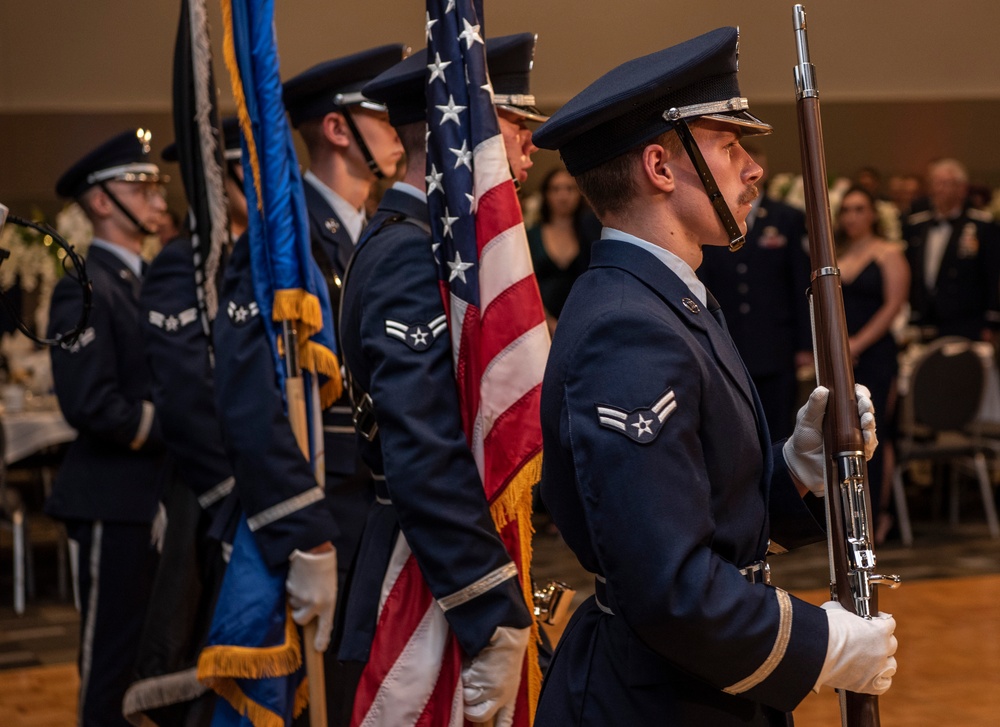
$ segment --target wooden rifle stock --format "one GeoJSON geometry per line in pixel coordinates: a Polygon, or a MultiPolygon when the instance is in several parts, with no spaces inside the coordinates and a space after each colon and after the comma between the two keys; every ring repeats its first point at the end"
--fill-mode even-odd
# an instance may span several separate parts
{"type": "MultiPolygon", "coordinates": [[[[855,383],[849,345],[839,269],[837,265],[830,210],[820,108],[814,70],[809,58],[804,7],[797,4],[793,10],[798,62],[795,71],[798,123],[812,273],[811,288],[815,354],[818,382],[830,390],[824,426],[826,461],[826,501],[831,564],[831,597],[852,612],[867,618],[878,614],[877,585],[881,583],[895,587],[899,578],[876,575],[871,506],[863,439],[854,388],[855,383]]],[[[842,724],[846,727],[879,727],[880,721],[877,696],[841,691],[842,724]]]]}

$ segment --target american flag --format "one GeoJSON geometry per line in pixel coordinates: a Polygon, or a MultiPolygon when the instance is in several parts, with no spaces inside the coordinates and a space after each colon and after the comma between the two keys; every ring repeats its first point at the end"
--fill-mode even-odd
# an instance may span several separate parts
{"type": "MultiPolygon", "coordinates": [[[[456,379],[465,431],[476,461],[495,524],[519,572],[526,600],[531,605],[531,490],[541,471],[540,387],[550,339],[531,263],[524,225],[497,118],[487,68],[481,17],[470,0],[429,0],[426,19],[428,131],[427,190],[434,251],[440,270],[440,288],[449,322],[456,379]]],[[[392,558],[371,657],[355,699],[354,726],[462,725],[461,652],[402,537],[392,558]]],[[[535,638],[531,638],[513,725],[530,726],[541,683],[535,638]]]]}

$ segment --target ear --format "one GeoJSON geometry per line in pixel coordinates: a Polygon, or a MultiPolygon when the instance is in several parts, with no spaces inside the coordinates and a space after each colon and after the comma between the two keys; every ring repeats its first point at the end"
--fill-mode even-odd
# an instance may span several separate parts
{"type": "Polygon", "coordinates": [[[111,216],[113,209],[113,204],[107,194],[99,187],[92,187],[87,193],[82,201],[82,206],[95,218],[103,219],[111,216]]]}
{"type": "Polygon", "coordinates": [[[339,148],[345,149],[350,146],[353,137],[342,113],[338,112],[330,112],[325,115],[322,121],[322,129],[324,138],[332,145],[339,148]]]}
{"type": "Polygon", "coordinates": [[[650,144],[643,149],[640,160],[643,178],[655,189],[662,192],[673,192],[676,185],[676,178],[672,164],[672,159],[663,146],[658,144],[650,144]]]}

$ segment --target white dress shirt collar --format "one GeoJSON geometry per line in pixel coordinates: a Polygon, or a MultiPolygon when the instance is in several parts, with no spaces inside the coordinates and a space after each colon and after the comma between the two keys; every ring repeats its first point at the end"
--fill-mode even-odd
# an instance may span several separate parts
{"type": "Polygon", "coordinates": [[[604,227],[601,234],[601,239],[612,239],[632,244],[651,253],[681,279],[702,305],[707,307],[706,300],[706,289],[704,285],[697,277],[693,269],[686,262],[676,255],[663,248],[630,234],[614,228],[604,227]]]}
{"type": "Polygon", "coordinates": [[[392,185],[392,189],[396,190],[414,197],[424,203],[427,204],[427,196],[425,192],[410,184],[402,181],[397,181],[392,185]]]}
{"type": "Polygon", "coordinates": [[[337,216],[351,239],[352,243],[357,243],[366,221],[366,216],[364,208],[356,209],[333,190],[331,189],[309,170],[304,174],[304,180],[311,184],[321,194],[337,216]]]}
{"type": "Polygon", "coordinates": [[[120,259],[137,278],[142,279],[142,270],[143,260],[140,254],[131,251],[123,247],[99,238],[94,237],[91,242],[91,247],[97,247],[111,253],[120,259]]]}

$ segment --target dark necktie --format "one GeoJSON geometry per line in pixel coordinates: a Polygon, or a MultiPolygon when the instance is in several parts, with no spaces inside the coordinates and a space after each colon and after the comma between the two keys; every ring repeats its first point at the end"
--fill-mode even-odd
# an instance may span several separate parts
{"type": "Polygon", "coordinates": [[[724,330],[728,331],[720,304],[712,293],[707,288],[705,289],[706,297],[706,305],[708,310],[724,330]]]}

